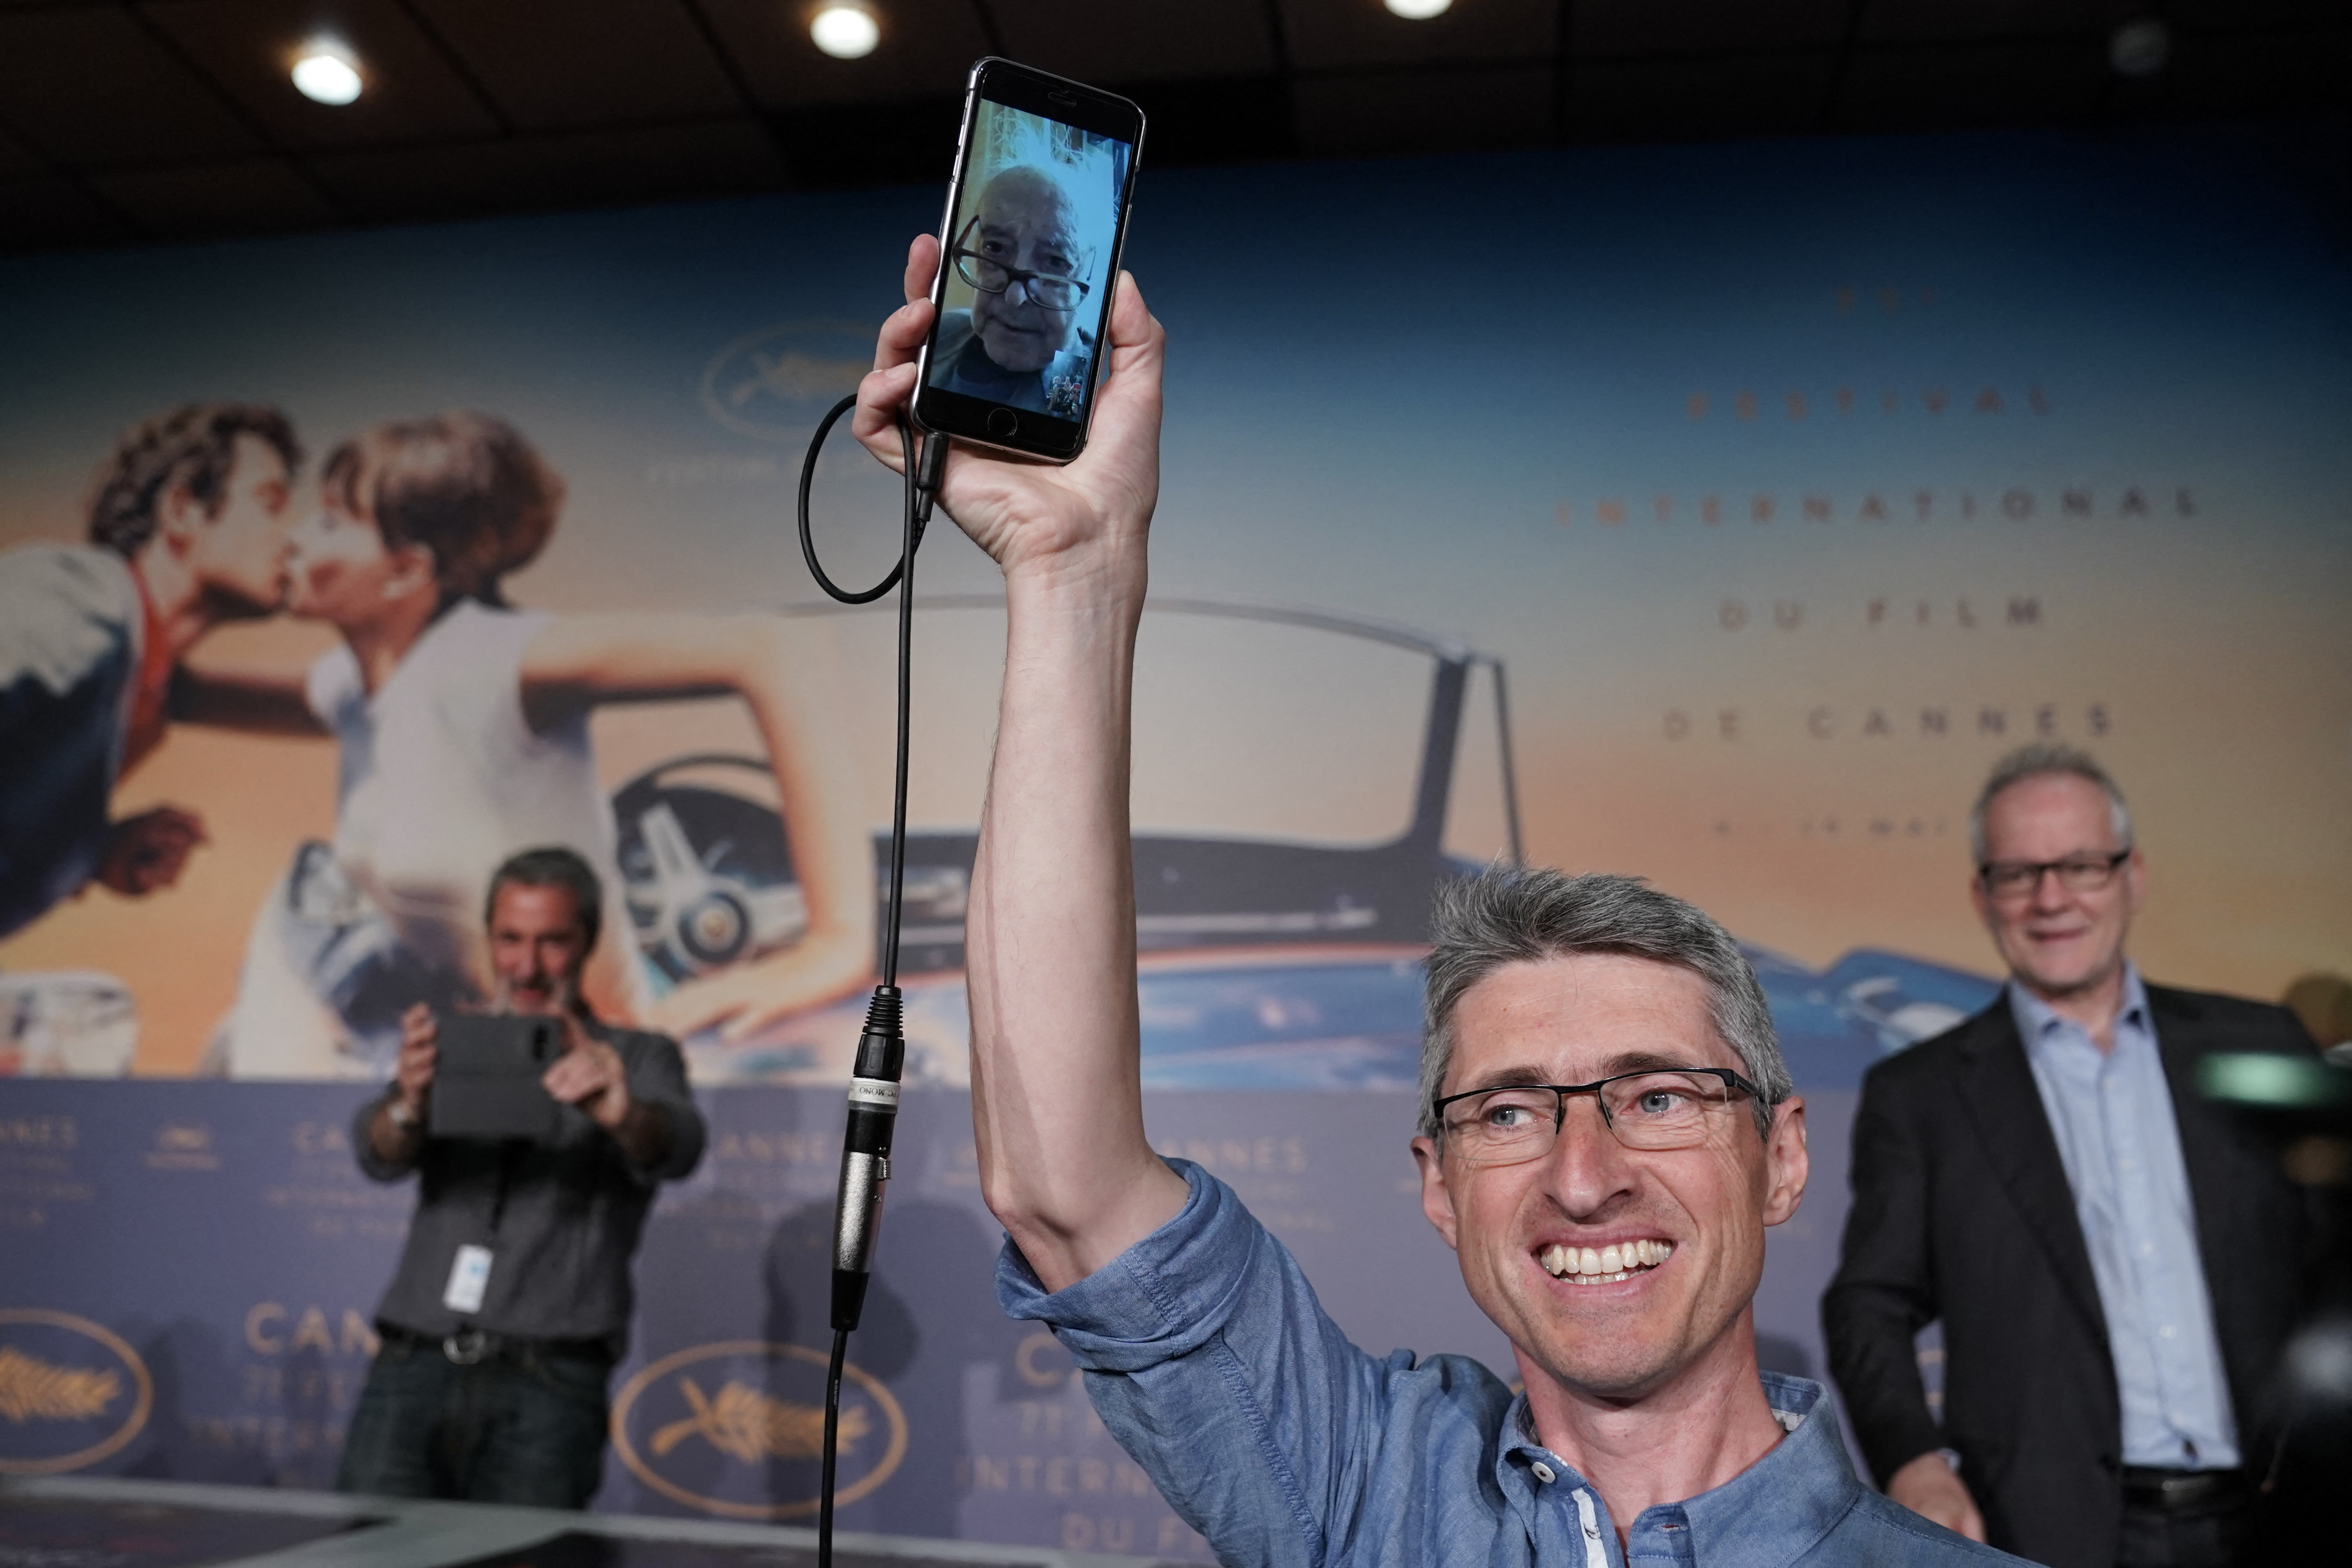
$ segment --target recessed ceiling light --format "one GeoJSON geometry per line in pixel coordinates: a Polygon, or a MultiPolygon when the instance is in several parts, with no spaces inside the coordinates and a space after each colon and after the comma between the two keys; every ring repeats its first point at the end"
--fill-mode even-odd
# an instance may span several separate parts
{"type": "Polygon", "coordinates": [[[2126,78],[2145,79],[2159,73],[2168,59],[2170,33],[2165,22],[2157,17],[2143,17],[2126,22],[2116,29],[2110,38],[2110,60],[2113,70],[2126,78]]]}
{"type": "Polygon", "coordinates": [[[323,44],[310,45],[292,68],[291,78],[299,91],[314,101],[330,106],[349,105],[362,94],[362,83],[352,57],[340,47],[323,44]]]}
{"type": "Polygon", "coordinates": [[[845,59],[861,58],[874,51],[879,41],[879,31],[875,16],[861,7],[846,5],[832,5],[820,11],[811,23],[811,37],[818,47],[831,57],[845,59]]]}
{"type": "Polygon", "coordinates": [[[1408,20],[1421,20],[1433,18],[1449,10],[1453,0],[1383,0],[1386,8],[1395,16],[1408,20]]]}

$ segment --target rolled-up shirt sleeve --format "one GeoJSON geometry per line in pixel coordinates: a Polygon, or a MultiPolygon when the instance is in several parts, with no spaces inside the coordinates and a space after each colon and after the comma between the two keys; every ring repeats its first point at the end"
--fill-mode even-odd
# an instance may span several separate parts
{"type": "Polygon", "coordinates": [[[1307,1565],[1344,1559],[1360,1532],[1402,1529],[1423,1506],[1401,1479],[1428,1471],[1413,1460],[1434,1424],[1492,1426],[1510,1395],[1482,1369],[1443,1356],[1418,1369],[1407,1351],[1376,1360],[1349,1342],[1321,1308],[1296,1260],[1222,1183],[1189,1162],[1169,1161],[1191,1189],[1182,1211],[1090,1278],[1049,1295],[1010,1240],[999,1259],[997,1295],[1009,1316],[1045,1322],[1079,1364],[1098,1415],[1181,1517],[1207,1538],[1222,1561],[1307,1565]]]}

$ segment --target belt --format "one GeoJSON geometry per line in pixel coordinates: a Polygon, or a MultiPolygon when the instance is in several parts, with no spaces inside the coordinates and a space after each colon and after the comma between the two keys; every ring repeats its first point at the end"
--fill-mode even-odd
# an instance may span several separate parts
{"type": "Polygon", "coordinates": [[[2248,1488],[2244,1472],[2237,1468],[2192,1470],[2126,1466],[2122,1470],[2123,1490],[2126,1505],[2164,1513],[2193,1511],[2210,1509],[2242,1500],[2248,1488]]]}
{"type": "Polygon", "coordinates": [[[590,1360],[609,1363],[614,1359],[609,1341],[600,1338],[559,1339],[501,1335],[470,1326],[439,1338],[379,1321],[376,1326],[381,1339],[388,1343],[437,1348],[451,1363],[462,1366],[499,1360],[525,1363],[542,1358],[590,1360]]]}

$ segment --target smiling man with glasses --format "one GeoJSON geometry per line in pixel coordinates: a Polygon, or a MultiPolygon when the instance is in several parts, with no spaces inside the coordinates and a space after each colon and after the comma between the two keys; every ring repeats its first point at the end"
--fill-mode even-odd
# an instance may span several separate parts
{"type": "Polygon", "coordinates": [[[2258,1477],[2277,1443],[2260,1402],[2300,1302],[2304,1212],[2276,1158],[2197,1095],[2198,1058],[2213,1050],[2310,1050],[2309,1040],[2284,1009],[2146,984],[2124,951],[2147,879],[2123,795],[2095,761],[2074,748],[2041,744],[2003,758],[1980,792],[1972,819],[1972,900],[2011,973],[2006,994],[1982,1015],[1875,1068],[1866,1079],[1853,1132],[1853,1193],[1840,1269],[1822,1307],[1833,1370],[1869,1461],[1893,1497],[1941,1523],[2059,1568],[2114,1564],[2215,1568],[2242,1559],[2258,1477]],[[1942,1420],[1929,1411],[1913,1347],[1917,1331],[1940,1320],[1945,1351],[1942,1420]]]}
{"type": "MultiPolygon", "coordinates": [[[[1506,1564],[1908,1565],[2002,1560],[1866,1490],[1849,1468],[1834,1415],[1818,1384],[1759,1373],[1751,1310],[1769,1227],[1794,1215],[1807,1180],[1804,1125],[1756,977],[1727,932],[1698,910],[1629,879],[1500,868],[1445,889],[1434,918],[1417,1138],[1423,1209],[1456,1252],[1469,1292],[1510,1339],[1520,1392],[1467,1357],[1373,1356],[1346,1342],[1286,1249],[1206,1170],[1156,1154],[1145,1132],[1140,1078],[1129,777],[1133,663],[1158,478],[1162,333],[1127,278],[1118,278],[1094,441],[1066,468],[1014,462],[961,447],[948,459],[940,504],[1003,569],[1008,617],[1002,703],[966,923],[975,1147],[983,1196],[1009,1235],[997,1276],[1000,1300],[1015,1317],[1046,1322],[1078,1363],[1100,1417],[1224,1564],[1469,1568],[1506,1564]]],[[[926,237],[909,250],[906,308],[888,320],[861,393],[856,431],[887,461],[898,461],[895,414],[931,320],[926,294],[942,249],[926,237]]],[[[1045,262],[1005,261],[1008,296],[1030,287],[1011,270],[1045,262]]]]}

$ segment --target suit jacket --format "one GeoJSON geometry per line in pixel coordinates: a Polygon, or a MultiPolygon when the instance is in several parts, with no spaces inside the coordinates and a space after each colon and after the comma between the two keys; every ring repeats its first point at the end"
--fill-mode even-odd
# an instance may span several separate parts
{"type": "MultiPolygon", "coordinates": [[[[2116,1559],[2121,1519],[2121,1411],[2112,1355],[2086,1244],[2053,1132],[2005,994],[1984,1013],[1874,1068],[1866,1076],[1853,1129],[1850,1209],[1838,1270],[1822,1306],[1831,1365],[1867,1459],[1880,1484],[1911,1458],[1943,1447],[1956,1450],[1993,1545],[2059,1568],[2105,1568],[2116,1559]],[[1916,1363],[1914,1335],[1940,1319],[1945,1350],[1942,1425],[1930,1416],[1916,1363]]],[[[2245,1468],[2260,1474],[2276,1441],[2264,1418],[2264,1391],[2302,1302],[2307,1228],[2303,1197],[2284,1175],[2275,1148],[2196,1092],[2197,1060],[2211,1051],[2311,1051],[2309,1037],[2281,1007],[2148,985],[2146,992],[2179,1133],[2203,1263],[2245,1468]]]]}

